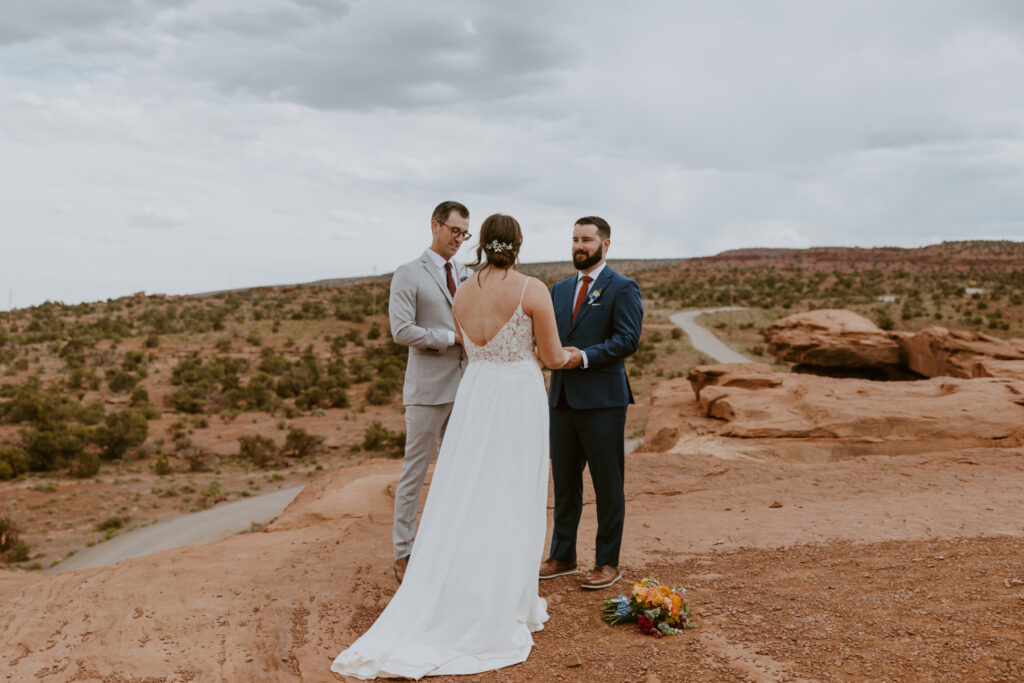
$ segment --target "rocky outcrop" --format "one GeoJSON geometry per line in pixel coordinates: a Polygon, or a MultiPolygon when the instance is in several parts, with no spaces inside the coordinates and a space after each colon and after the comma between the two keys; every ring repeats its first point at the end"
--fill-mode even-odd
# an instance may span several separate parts
{"type": "Polygon", "coordinates": [[[650,439],[645,450],[713,452],[720,457],[809,461],[865,455],[900,455],[983,446],[1018,446],[1024,443],[1024,380],[997,378],[960,379],[947,377],[905,382],[877,382],[855,379],[839,380],[811,375],[774,373],[768,365],[727,365],[700,366],[689,374],[693,400],[678,381],[661,385],[653,392],[650,439]],[[668,446],[669,428],[675,428],[675,443],[668,446]]]}
{"type": "Polygon", "coordinates": [[[1005,360],[983,359],[975,361],[971,367],[972,377],[1000,377],[1024,380],[1024,360],[1005,360]]]}
{"type": "Polygon", "coordinates": [[[900,347],[892,337],[868,319],[851,311],[830,309],[822,309],[796,314],[774,321],[765,328],[764,336],[769,352],[782,361],[804,366],[849,368],[862,367],[897,366],[901,364],[900,347]]]}
{"type": "MultiPolygon", "coordinates": [[[[767,326],[764,335],[769,351],[781,361],[795,364],[794,372],[840,377],[857,377],[866,379],[904,380],[925,377],[1022,377],[1020,366],[1012,362],[1024,361],[1024,339],[1005,340],[981,332],[953,330],[937,326],[916,333],[901,331],[886,333],[865,317],[846,310],[816,310],[779,319],[767,326]]],[[[696,391],[707,382],[697,377],[696,391]]]]}
{"type": "Polygon", "coordinates": [[[967,378],[978,376],[995,376],[986,374],[975,374],[974,367],[980,361],[993,359],[998,360],[1024,360],[1024,340],[1005,340],[980,332],[949,329],[937,326],[926,329],[912,335],[900,335],[898,342],[909,369],[927,377],[945,376],[967,378]]]}
{"type": "Polygon", "coordinates": [[[775,372],[770,366],[759,363],[729,363],[725,364],[697,366],[688,373],[687,378],[693,389],[696,399],[700,399],[701,390],[708,386],[722,386],[746,388],[760,388],[776,386],[782,382],[782,375],[775,372]]]}

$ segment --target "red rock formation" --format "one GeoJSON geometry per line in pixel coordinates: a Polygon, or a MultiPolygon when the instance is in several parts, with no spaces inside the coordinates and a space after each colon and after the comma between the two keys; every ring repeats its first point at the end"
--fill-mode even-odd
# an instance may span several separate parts
{"type": "Polygon", "coordinates": [[[1014,343],[980,332],[953,330],[938,326],[925,329],[913,335],[900,335],[898,343],[905,357],[908,367],[915,372],[928,377],[946,376],[966,378],[989,375],[975,375],[973,368],[979,360],[993,359],[1002,360],[1024,360],[1024,349],[1019,349],[1014,343]]]}
{"type": "Polygon", "coordinates": [[[768,352],[785,362],[820,367],[863,367],[896,366],[901,362],[899,345],[889,335],[868,319],[851,311],[831,309],[823,309],[792,315],[772,322],[765,330],[764,336],[768,346],[768,352]]]}
{"type": "Polygon", "coordinates": [[[700,395],[694,402],[678,380],[658,386],[653,393],[649,435],[645,450],[712,452],[720,457],[796,460],[805,461],[873,454],[897,455],[982,446],[1006,447],[1024,444],[1024,380],[985,378],[969,380],[948,377],[909,382],[876,382],[854,379],[837,379],[798,374],[774,374],[769,366],[736,365],[700,366],[691,373],[691,388],[700,395]],[[676,442],[669,446],[670,436],[675,436],[676,442]]]}

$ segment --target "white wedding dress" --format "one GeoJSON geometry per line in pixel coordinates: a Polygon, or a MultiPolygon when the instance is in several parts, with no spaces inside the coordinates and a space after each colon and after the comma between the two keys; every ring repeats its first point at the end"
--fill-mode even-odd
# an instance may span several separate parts
{"type": "Polygon", "coordinates": [[[513,315],[488,343],[480,347],[463,335],[470,362],[459,386],[404,579],[388,606],[368,631],[333,661],[331,671],[362,679],[477,673],[526,661],[534,641],[530,633],[541,629],[547,618],[546,601],[538,595],[538,571],[544,546],[549,463],[547,398],[539,365],[535,356],[532,319],[523,312],[522,300],[513,315]]]}

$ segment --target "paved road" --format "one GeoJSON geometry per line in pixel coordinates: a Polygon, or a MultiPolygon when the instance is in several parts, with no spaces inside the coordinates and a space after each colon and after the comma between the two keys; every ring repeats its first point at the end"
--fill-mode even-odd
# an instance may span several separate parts
{"type": "Polygon", "coordinates": [[[210,543],[250,529],[252,523],[264,524],[276,517],[298,494],[303,487],[298,486],[255,497],[243,499],[206,510],[162,522],[119,535],[103,543],[82,550],[48,571],[54,573],[113,564],[122,560],[185,545],[210,543]]]}
{"type": "Polygon", "coordinates": [[[690,338],[692,345],[698,350],[720,363],[738,363],[753,362],[752,360],[730,348],[713,334],[710,330],[698,324],[695,319],[702,314],[734,310],[745,310],[741,307],[722,307],[681,312],[670,316],[671,321],[682,329],[690,338]]]}

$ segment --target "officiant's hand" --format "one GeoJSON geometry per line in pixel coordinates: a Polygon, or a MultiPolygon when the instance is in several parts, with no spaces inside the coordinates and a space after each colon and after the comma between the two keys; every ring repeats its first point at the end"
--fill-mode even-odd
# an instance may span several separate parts
{"type": "Polygon", "coordinates": [[[573,369],[582,365],[582,353],[577,347],[564,347],[564,350],[569,353],[569,360],[563,365],[561,369],[573,369]]]}

